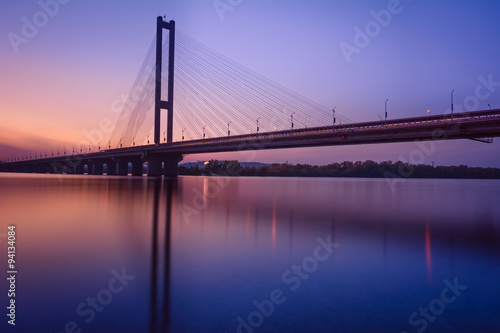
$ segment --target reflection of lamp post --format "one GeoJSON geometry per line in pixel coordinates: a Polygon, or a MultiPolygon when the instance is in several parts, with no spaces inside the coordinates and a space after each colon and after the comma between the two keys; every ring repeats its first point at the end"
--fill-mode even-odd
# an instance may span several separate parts
{"type": "Polygon", "coordinates": [[[294,125],[293,120],[293,116],[295,113],[295,112],[291,114],[291,129],[293,129],[294,125]]]}
{"type": "Polygon", "coordinates": [[[257,134],[259,131],[259,119],[262,117],[258,117],[260,118],[257,118],[256,123],[257,121],[257,134]]]}
{"type": "Polygon", "coordinates": [[[231,122],[232,121],[228,122],[227,126],[228,124],[228,136],[230,136],[230,131],[229,126],[231,122]]]}

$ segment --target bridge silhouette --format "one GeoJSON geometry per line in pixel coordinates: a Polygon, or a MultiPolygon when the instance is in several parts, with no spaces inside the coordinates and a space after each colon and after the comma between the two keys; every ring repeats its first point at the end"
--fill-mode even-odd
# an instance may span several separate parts
{"type": "Polygon", "coordinates": [[[158,16],[156,34],[113,131],[106,145],[95,142],[96,149],[92,153],[92,147],[73,147],[71,151],[55,154],[37,153],[27,156],[7,159],[0,162],[0,172],[10,172],[127,175],[143,176],[143,165],[147,164],[147,175],[176,177],[178,164],[186,154],[289,148],[435,140],[470,139],[490,143],[493,137],[500,137],[500,109],[455,113],[448,114],[398,119],[385,119],[378,121],[355,123],[337,112],[321,106],[267,79],[223,56],[181,33],[175,33],[175,21],[166,22],[158,16]],[[166,130],[162,132],[162,118],[166,118],[166,130]],[[136,143],[137,137],[145,141],[136,143]],[[165,56],[167,67],[163,65],[165,56]]]}

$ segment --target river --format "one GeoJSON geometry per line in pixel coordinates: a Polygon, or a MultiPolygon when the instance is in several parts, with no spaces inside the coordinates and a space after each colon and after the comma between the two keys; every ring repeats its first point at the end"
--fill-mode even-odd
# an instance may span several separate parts
{"type": "MultiPolygon", "coordinates": [[[[176,180],[141,177],[0,174],[0,233],[2,268],[7,271],[8,225],[15,225],[16,239],[15,330],[7,323],[9,317],[4,314],[1,326],[17,332],[187,332],[426,332],[499,332],[500,230],[500,180],[407,180],[394,184],[382,179],[322,178],[180,177],[176,180]]],[[[9,284],[3,281],[1,293],[2,310],[7,313],[9,284]]]]}

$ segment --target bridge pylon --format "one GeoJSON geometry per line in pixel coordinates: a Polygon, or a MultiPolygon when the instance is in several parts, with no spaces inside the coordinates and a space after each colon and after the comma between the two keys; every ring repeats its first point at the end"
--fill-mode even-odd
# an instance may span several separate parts
{"type": "Polygon", "coordinates": [[[175,21],[165,22],[161,16],[157,16],[156,61],[155,95],[155,113],[154,136],[154,144],[160,144],[161,120],[161,109],[167,109],[167,130],[166,141],[169,143],[173,141],[173,110],[174,74],[174,59],[175,37],[175,21]],[[161,92],[162,74],[162,57],[163,35],[163,29],[169,30],[168,73],[168,92],[167,101],[162,100],[161,92]]]}

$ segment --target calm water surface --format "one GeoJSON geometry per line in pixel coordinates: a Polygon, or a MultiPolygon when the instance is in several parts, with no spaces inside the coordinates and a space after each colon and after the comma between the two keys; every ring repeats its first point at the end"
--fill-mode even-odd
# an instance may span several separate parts
{"type": "Polygon", "coordinates": [[[0,174],[0,237],[4,276],[7,269],[7,226],[15,223],[17,235],[16,327],[8,326],[6,314],[8,284],[4,278],[1,285],[2,332],[257,332],[500,332],[500,182],[489,180],[408,180],[391,188],[384,179],[353,179],[180,177],[175,181],[131,177],[28,175],[0,174]]]}

